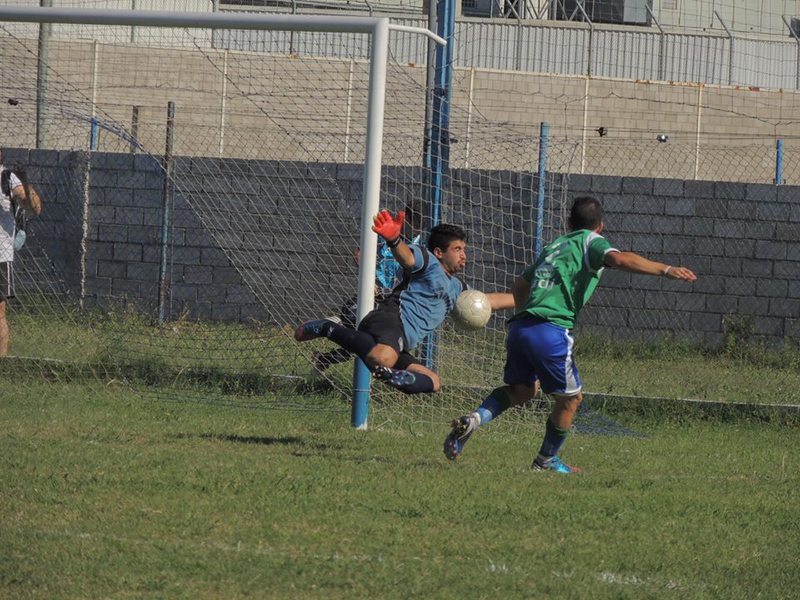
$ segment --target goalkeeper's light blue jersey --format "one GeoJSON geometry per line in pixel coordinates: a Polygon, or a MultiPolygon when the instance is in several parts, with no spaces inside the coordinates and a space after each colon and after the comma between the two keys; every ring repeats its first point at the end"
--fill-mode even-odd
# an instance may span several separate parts
{"type": "MultiPolygon", "coordinates": [[[[379,244],[378,251],[378,256],[376,266],[376,282],[381,291],[386,292],[393,289],[402,279],[403,275],[402,268],[394,257],[392,250],[384,240],[379,244]]],[[[417,235],[409,244],[418,244],[420,240],[420,235],[417,235]]]]}
{"type": "Polygon", "coordinates": [[[401,318],[408,350],[413,349],[430,333],[440,326],[455,304],[457,297],[466,287],[462,281],[446,272],[440,261],[426,249],[416,245],[409,245],[415,260],[413,267],[405,272],[404,280],[395,288],[392,296],[399,297],[401,318]]]}

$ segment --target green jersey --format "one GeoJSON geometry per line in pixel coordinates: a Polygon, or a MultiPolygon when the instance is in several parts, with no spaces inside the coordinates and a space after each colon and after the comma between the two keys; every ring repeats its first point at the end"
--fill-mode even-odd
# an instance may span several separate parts
{"type": "Polygon", "coordinates": [[[570,329],[574,327],[579,311],[592,295],[602,275],[605,255],[609,252],[616,251],[602,235],[589,230],[577,230],[558,238],[546,246],[534,264],[529,266],[523,273],[522,277],[531,283],[530,295],[523,309],[513,317],[517,318],[530,314],[557,325],[570,329]]]}

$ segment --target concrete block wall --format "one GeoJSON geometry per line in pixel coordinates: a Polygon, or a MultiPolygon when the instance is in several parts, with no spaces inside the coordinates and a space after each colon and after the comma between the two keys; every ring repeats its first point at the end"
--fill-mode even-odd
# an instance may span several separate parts
{"type": "MultiPolygon", "coordinates": [[[[606,208],[606,235],[614,246],[694,269],[701,278],[692,287],[669,280],[608,271],[595,297],[581,315],[581,328],[621,338],[650,340],[669,332],[712,347],[724,343],[726,324],[744,319],[754,334],[777,343],[800,335],[800,287],[796,276],[800,263],[800,188],[757,184],[580,175],[550,175],[548,198],[563,198],[568,203],[577,195],[592,193],[601,198],[606,208]]],[[[175,163],[177,193],[169,227],[171,241],[168,257],[170,269],[168,317],[175,318],[184,311],[194,318],[228,321],[269,320],[287,324],[337,305],[355,291],[355,265],[349,256],[359,242],[354,230],[362,187],[360,165],[314,165],[221,159],[180,158],[175,163]],[[334,248],[319,243],[315,234],[328,230],[340,231],[334,248]],[[287,208],[301,199],[307,209],[286,220],[287,208]],[[225,250],[243,238],[248,243],[235,254],[225,250]],[[336,222],[323,222],[314,215],[331,215],[336,222]],[[347,264],[346,273],[325,266],[347,264]],[[264,219],[269,219],[272,229],[264,236],[264,219]],[[226,236],[229,226],[243,235],[226,236]],[[309,231],[301,240],[295,232],[309,231]],[[239,174],[234,182],[225,173],[239,174]]],[[[27,150],[17,157],[29,161],[33,182],[38,182],[48,199],[45,214],[30,225],[33,237],[47,251],[73,299],[79,296],[84,176],[88,169],[89,226],[86,248],[86,300],[89,305],[130,304],[152,316],[157,308],[164,173],[159,159],[145,155],[93,153],[88,163],[86,154],[27,150]]],[[[466,279],[496,290],[508,285],[533,255],[531,238],[521,233],[533,225],[519,214],[493,206],[493,202],[534,206],[535,177],[513,173],[453,172],[453,199],[465,203],[445,216],[471,232],[471,264],[466,279]]],[[[424,192],[418,168],[386,167],[382,201],[395,209],[417,202],[424,192]]],[[[544,238],[551,239],[561,224],[553,221],[544,238]]]]}
{"type": "MultiPolygon", "coordinates": [[[[465,67],[454,69],[452,90],[451,139],[451,165],[514,170],[527,170],[538,149],[538,125],[543,121],[550,123],[551,162],[554,170],[636,176],[771,182],[775,175],[775,137],[785,140],[784,178],[791,184],[800,184],[800,123],[795,117],[800,96],[796,90],[651,81],[539,73],[465,67]],[[655,135],[669,134],[669,144],[657,144],[655,135]],[[608,133],[603,138],[592,133],[603,126],[608,133]]],[[[91,43],[87,40],[56,41],[50,60],[62,91],[93,89],[96,108],[113,130],[132,121],[133,106],[138,107],[137,137],[142,146],[158,153],[163,149],[167,101],[176,102],[175,152],[183,156],[209,156],[224,152],[226,157],[339,162],[363,154],[368,62],[326,58],[298,61],[296,57],[234,52],[91,43]],[[308,133],[302,123],[313,123],[313,143],[296,141],[308,133]],[[130,72],[136,72],[136,86],[130,86],[130,72]]],[[[417,165],[422,152],[425,67],[420,61],[400,61],[387,83],[384,155],[391,164],[417,165]]],[[[23,41],[7,36],[0,40],[0,54],[13,66],[18,98],[36,98],[36,35],[23,41]]],[[[28,146],[35,145],[35,103],[23,101],[0,112],[0,144],[28,146]]],[[[47,146],[68,147],[84,143],[90,129],[85,121],[59,110],[48,111],[47,146]]],[[[98,140],[102,151],[118,151],[125,142],[105,129],[98,140]]],[[[78,110],[79,115],[93,112],[88,103],[78,110]]]]}
{"type": "MultiPolygon", "coordinates": [[[[165,176],[161,159],[146,155],[93,153],[89,178],[91,204],[86,285],[89,303],[103,306],[125,304],[151,315],[157,314],[162,256],[162,204],[165,176]]],[[[168,287],[166,314],[168,318],[176,318],[185,312],[193,318],[226,321],[239,321],[250,317],[263,318],[264,310],[252,292],[243,285],[241,277],[188,202],[187,195],[177,188],[174,193],[167,233],[169,241],[166,252],[168,287]]],[[[175,172],[182,172],[191,161],[179,158],[175,164],[175,172]]]]}
{"type": "Polygon", "coordinates": [[[800,191],[797,187],[742,183],[585,176],[572,175],[569,180],[570,196],[593,192],[603,200],[606,211],[606,237],[620,250],[631,250],[670,264],[680,264],[694,269],[700,279],[691,286],[665,279],[607,271],[596,295],[581,316],[581,328],[622,337],[648,340],[673,331],[680,337],[712,347],[724,344],[726,331],[737,326],[775,343],[797,336],[800,331],[800,288],[795,280],[800,263],[800,191]]]}

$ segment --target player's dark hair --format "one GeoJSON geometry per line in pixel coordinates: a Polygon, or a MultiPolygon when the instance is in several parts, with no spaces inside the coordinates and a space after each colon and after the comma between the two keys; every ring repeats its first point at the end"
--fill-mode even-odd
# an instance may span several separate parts
{"type": "Polygon", "coordinates": [[[467,238],[466,232],[461,228],[457,226],[448,224],[439,224],[432,229],[427,244],[428,250],[432,251],[437,247],[444,253],[451,243],[456,240],[466,242],[467,238]]]}
{"type": "Polygon", "coordinates": [[[603,206],[597,198],[590,196],[576,197],[572,206],[569,218],[569,226],[572,231],[584,229],[593,230],[600,226],[603,221],[603,206]]]}

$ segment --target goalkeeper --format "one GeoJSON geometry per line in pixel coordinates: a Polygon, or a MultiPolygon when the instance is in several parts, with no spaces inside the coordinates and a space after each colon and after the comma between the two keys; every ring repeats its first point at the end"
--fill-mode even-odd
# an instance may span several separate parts
{"type": "MultiPolygon", "coordinates": [[[[381,241],[378,250],[378,258],[376,264],[376,283],[375,294],[376,302],[380,302],[385,299],[402,279],[402,268],[393,257],[392,250],[385,241],[381,241]]],[[[312,359],[312,365],[316,374],[321,374],[330,367],[350,359],[353,355],[349,350],[341,347],[327,352],[314,351],[312,359]]],[[[348,299],[342,304],[336,317],[328,317],[333,321],[337,320],[346,327],[355,328],[357,320],[357,295],[348,299]]],[[[360,261],[360,249],[356,249],[354,256],[357,265],[360,261]]],[[[419,244],[420,236],[416,235],[411,244],[419,244]]]]}
{"type": "Polygon", "coordinates": [[[534,264],[529,266],[515,282],[512,289],[517,311],[510,321],[506,344],[507,354],[504,375],[505,385],[494,389],[474,411],[453,421],[451,431],[444,442],[444,453],[448,459],[455,460],[474,431],[512,406],[520,405],[532,398],[538,387],[554,397],[554,405],[546,423],[544,439],[538,454],[533,461],[532,469],[569,473],[580,470],[563,463],[558,454],[565,440],[583,396],[581,382],[573,356],[573,339],[571,333],[580,309],[591,297],[600,279],[604,267],[692,282],[696,280],[695,274],[687,268],[652,261],[632,252],[619,252],[600,235],[604,229],[602,204],[593,196],[575,198],[569,218],[570,233],[556,239],[544,248],[534,264]]]}
{"type": "MultiPolygon", "coordinates": [[[[458,226],[441,224],[432,229],[426,248],[415,244],[408,245],[400,238],[405,215],[404,210],[393,216],[385,209],[374,217],[373,231],[384,239],[394,258],[403,269],[403,279],[375,309],[365,316],[357,328],[346,327],[329,319],[319,319],[306,322],[297,327],[294,338],[298,341],[305,341],[320,337],[326,337],[361,358],[376,377],[405,393],[412,394],[438,391],[442,385],[436,373],[422,365],[410,352],[429,334],[441,325],[454,305],[457,297],[467,287],[456,276],[466,265],[466,233],[458,226]]],[[[493,309],[513,308],[513,296],[509,293],[489,293],[488,298],[493,309]]]]}

